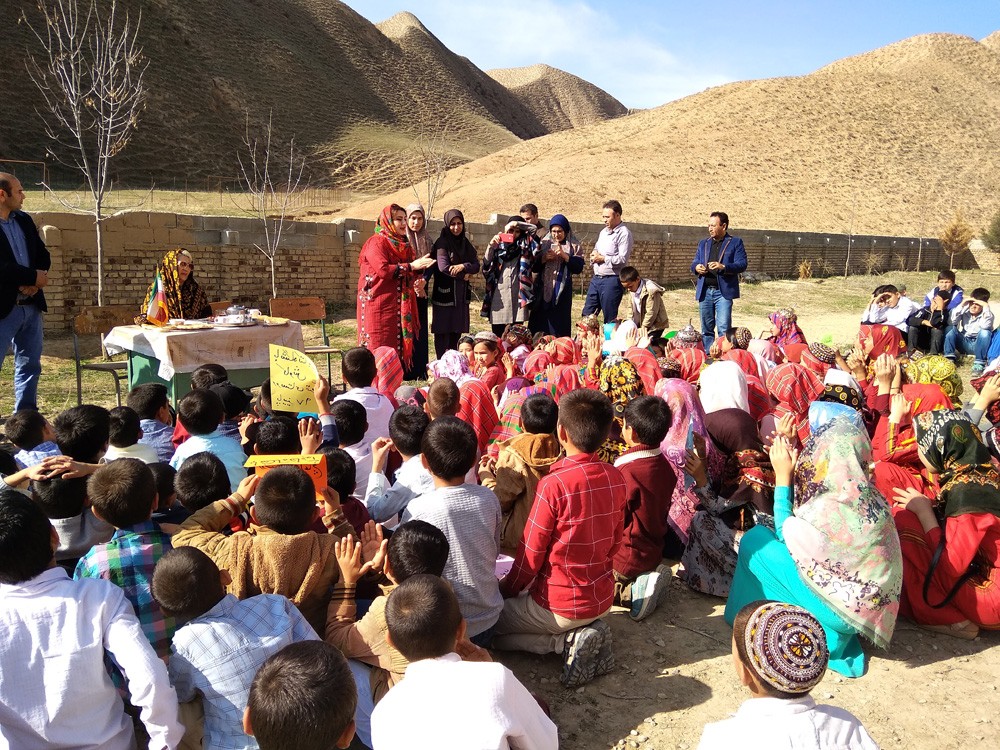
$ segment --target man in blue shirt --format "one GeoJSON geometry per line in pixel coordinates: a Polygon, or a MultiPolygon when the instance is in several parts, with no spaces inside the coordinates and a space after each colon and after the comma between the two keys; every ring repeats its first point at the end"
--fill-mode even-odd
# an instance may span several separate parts
{"type": "Polygon", "coordinates": [[[717,336],[724,336],[731,325],[733,300],[740,296],[739,275],[747,269],[747,257],[742,239],[728,234],[729,217],[725,212],[711,212],[708,228],[710,236],[699,243],[690,271],[697,275],[696,298],[699,303],[702,335],[705,351],[709,351],[717,336]]]}
{"type": "Polygon", "coordinates": [[[0,368],[9,348],[13,343],[15,358],[14,386],[15,390],[14,412],[24,409],[37,409],[37,389],[41,368],[40,360],[43,342],[42,315],[47,309],[42,288],[47,285],[50,256],[31,217],[20,210],[24,199],[24,191],[18,179],[9,173],[0,173],[0,368]]]}

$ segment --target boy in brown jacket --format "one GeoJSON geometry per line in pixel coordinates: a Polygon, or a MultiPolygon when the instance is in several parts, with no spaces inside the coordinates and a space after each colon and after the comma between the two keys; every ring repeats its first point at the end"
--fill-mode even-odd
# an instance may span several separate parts
{"type": "Polygon", "coordinates": [[[331,587],[339,577],[335,546],[336,540],[350,536],[354,530],[343,514],[336,492],[325,487],[323,522],[329,533],[324,535],[310,530],[317,509],[315,488],[309,476],[297,466],[280,466],[272,469],[257,482],[251,480],[241,484],[239,491],[198,511],[185,521],[172,539],[173,547],[194,546],[205,552],[220,568],[228,571],[232,579],[227,591],[240,599],[263,593],[284,595],[294,603],[317,632],[324,632],[331,587]],[[227,536],[222,533],[233,517],[246,511],[251,495],[255,502],[250,509],[251,527],[227,536]]]}
{"type": "Polygon", "coordinates": [[[549,472],[550,467],[565,455],[555,435],[558,418],[558,408],[553,399],[546,394],[534,394],[525,399],[521,407],[520,422],[523,432],[499,444],[499,453],[495,460],[484,455],[479,474],[482,485],[494,491],[500,502],[503,518],[501,523],[500,552],[514,557],[533,503],[538,482],[549,472]]]}

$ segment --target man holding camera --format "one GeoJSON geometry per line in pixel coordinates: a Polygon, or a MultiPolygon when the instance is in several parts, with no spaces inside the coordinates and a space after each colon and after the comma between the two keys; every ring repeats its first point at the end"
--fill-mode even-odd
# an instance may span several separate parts
{"type": "Polygon", "coordinates": [[[619,307],[624,290],[619,280],[619,272],[628,263],[633,247],[633,237],[629,229],[621,222],[622,206],[618,200],[609,200],[603,204],[603,218],[605,226],[601,231],[590,256],[593,272],[582,313],[584,317],[601,310],[605,325],[617,319],[619,307]]]}

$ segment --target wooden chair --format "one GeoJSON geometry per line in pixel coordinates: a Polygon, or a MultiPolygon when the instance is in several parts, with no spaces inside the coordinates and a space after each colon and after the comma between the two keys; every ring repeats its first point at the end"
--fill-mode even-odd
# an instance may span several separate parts
{"type": "Polygon", "coordinates": [[[341,353],[341,349],[330,346],[328,334],[326,328],[326,310],[325,301],[318,297],[296,297],[294,298],[271,298],[269,305],[269,315],[277,317],[282,317],[299,322],[318,320],[321,324],[323,345],[317,346],[306,346],[303,351],[308,354],[317,354],[326,355],[327,363],[327,380],[332,382],[332,374],[331,359],[332,355],[341,353]]]}
{"type": "Polygon", "coordinates": [[[232,305],[232,300],[223,300],[215,302],[210,302],[211,310],[213,316],[225,313],[226,309],[232,305]]]}
{"type": "Polygon", "coordinates": [[[82,371],[87,370],[107,373],[113,376],[118,406],[121,406],[121,383],[128,378],[126,361],[111,361],[103,345],[103,335],[116,326],[133,324],[137,309],[130,305],[111,305],[100,307],[86,307],[73,320],[73,343],[76,377],[78,405],[82,404],[82,371]],[[84,335],[102,335],[101,352],[107,362],[86,363],[81,359],[79,337],[84,335]]]}

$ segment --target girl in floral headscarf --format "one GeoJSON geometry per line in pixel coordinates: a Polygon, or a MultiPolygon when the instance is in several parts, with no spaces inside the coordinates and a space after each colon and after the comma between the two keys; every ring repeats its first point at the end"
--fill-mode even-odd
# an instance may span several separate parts
{"type": "Polygon", "coordinates": [[[385,207],[376,223],[375,232],[365,243],[359,256],[358,300],[357,315],[358,344],[372,351],[381,346],[389,346],[396,350],[405,368],[412,366],[415,338],[419,331],[419,314],[416,300],[415,279],[435,261],[429,257],[415,260],[406,236],[406,211],[400,206],[393,204],[385,207]]]}
{"type": "Polygon", "coordinates": [[[598,451],[599,458],[611,464],[626,451],[627,447],[621,437],[621,430],[624,424],[624,413],[625,405],[644,393],[644,388],[635,366],[629,361],[619,356],[613,355],[604,360],[600,368],[599,390],[610,399],[614,408],[614,422],[607,439],[598,451]]]}
{"type": "Polygon", "coordinates": [[[795,311],[790,308],[781,308],[768,316],[772,324],[772,341],[778,346],[782,348],[789,344],[806,344],[807,342],[804,334],[797,324],[797,317],[795,311]]]}
{"type": "Polygon", "coordinates": [[[940,492],[927,496],[913,489],[895,491],[894,517],[904,555],[904,581],[903,612],[928,629],[968,639],[976,638],[980,627],[1000,628],[1000,479],[978,429],[965,414],[954,411],[933,411],[916,416],[915,425],[920,458],[939,476],[940,492]]]}
{"type": "MultiPolygon", "coordinates": [[[[204,291],[194,278],[194,263],[191,255],[186,249],[177,248],[168,252],[161,261],[157,270],[165,293],[168,319],[195,319],[208,317],[212,314],[211,307],[204,291]]],[[[147,323],[146,314],[155,291],[155,282],[150,286],[144,301],[141,314],[136,319],[136,323],[147,323]]]]}

